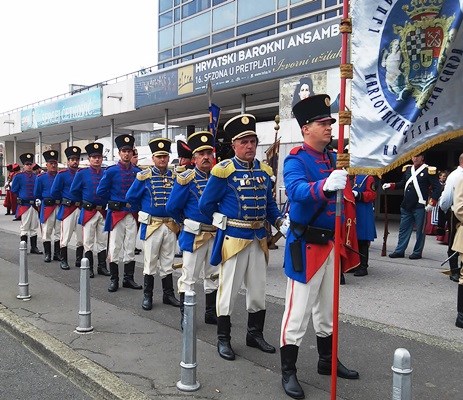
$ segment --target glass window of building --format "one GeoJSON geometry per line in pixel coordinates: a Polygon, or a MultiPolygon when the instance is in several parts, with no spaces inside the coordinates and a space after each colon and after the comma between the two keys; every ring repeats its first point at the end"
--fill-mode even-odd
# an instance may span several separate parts
{"type": "Polygon", "coordinates": [[[168,11],[168,12],[161,14],[160,13],[159,20],[159,27],[161,28],[165,26],[169,25],[172,23],[172,19],[173,15],[172,11],[168,11]]]}
{"type": "Polygon", "coordinates": [[[158,40],[159,51],[163,51],[173,46],[173,27],[168,27],[170,28],[166,28],[159,31],[158,40]]]}
{"type": "Polygon", "coordinates": [[[254,20],[251,22],[244,24],[239,25],[237,28],[237,36],[242,35],[274,24],[275,22],[275,15],[273,14],[259,19],[254,20]]]}
{"type": "MultiPolygon", "coordinates": [[[[297,4],[302,2],[306,0],[290,0],[290,2],[293,6],[293,4],[297,4]]],[[[308,2],[309,2],[314,0],[308,0],[308,2]]]]}
{"type": "Polygon", "coordinates": [[[213,0],[213,4],[212,2],[213,6],[215,6],[221,4],[229,0],[213,0]]]}
{"type": "Polygon", "coordinates": [[[192,0],[182,6],[182,14],[183,18],[185,18],[191,16],[208,8],[210,8],[211,2],[211,0],[192,0]]]}
{"type": "Polygon", "coordinates": [[[182,54],[188,53],[201,48],[209,45],[210,44],[209,37],[205,37],[207,38],[200,39],[196,41],[181,46],[181,50],[182,54]]]}
{"type": "Polygon", "coordinates": [[[179,46],[182,42],[181,37],[181,30],[182,26],[180,23],[174,25],[174,44],[175,46],[179,46]]]}
{"type": "Polygon", "coordinates": [[[212,10],[213,26],[213,32],[233,26],[235,23],[235,3],[230,3],[216,8],[212,10]]]}
{"type": "Polygon", "coordinates": [[[338,4],[338,1],[336,0],[325,0],[325,7],[329,7],[334,6],[338,4]]]}
{"type": "Polygon", "coordinates": [[[287,6],[287,0],[278,0],[278,8],[282,8],[287,6]]]}
{"type": "Polygon", "coordinates": [[[295,17],[310,13],[321,9],[321,0],[314,0],[296,7],[292,8],[290,11],[291,18],[295,18],[295,17]]]}
{"type": "Polygon", "coordinates": [[[212,43],[218,43],[234,37],[234,28],[232,28],[212,35],[212,43]]]}
{"type": "Polygon", "coordinates": [[[173,1],[171,0],[160,0],[159,5],[159,12],[161,13],[169,9],[171,9],[173,5],[173,1]]]}
{"type": "Polygon", "coordinates": [[[210,34],[210,12],[206,12],[182,22],[182,34],[181,38],[183,43],[191,41],[210,34]]]}
{"type": "Polygon", "coordinates": [[[276,4],[275,0],[261,0],[257,1],[243,0],[237,0],[238,14],[238,22],[240,22],[255,18],[268,13],[275,11],[276,4]]]}

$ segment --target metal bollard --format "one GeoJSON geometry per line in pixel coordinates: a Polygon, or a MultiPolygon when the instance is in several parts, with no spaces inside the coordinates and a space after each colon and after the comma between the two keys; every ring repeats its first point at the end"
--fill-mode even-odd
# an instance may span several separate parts
{"type": "Polygon", "coordinates": [[[393,381],[392,400],[411,400],[412,396],[411,373],[412,373],[411,362],[411,358],[410,354],[408,350],[403,348],[397,348],[394,354],[394,359],[392,368],[393,374],[393,381]]]}
{"type": "Polygon", "coordinates": [[[27,257],[27,243],[21,240],[19,248],[20,256],[19,270],[19,274],[18,293],[17,298],[26,301],[30,300],[31,296],[29,293],[28,272],[27,257]]]}
{"type": "Polygon", "coordinates": [[[80,275],[80,296],[79,319],[79,326],[75,328],[77,333],[89,333],[93,331],[93,327],[91,325],[91,319],[90,296],[90,281],[89,274],[90,272],[89,261],[86,257],[81,260],[80,275]]]}
{"type": "Polygon", "coordinates": [[[182,361],[180,362],[181,370],[181,379],[176,385],[179,390],[189,392],[195,391],[200,388],[200,384],[196,379],[196,366],[197,368],[196,358],[196,295],[194,291],[186,291],[184,299],[184,308],[183,331],[183,338],[182,361]]]}

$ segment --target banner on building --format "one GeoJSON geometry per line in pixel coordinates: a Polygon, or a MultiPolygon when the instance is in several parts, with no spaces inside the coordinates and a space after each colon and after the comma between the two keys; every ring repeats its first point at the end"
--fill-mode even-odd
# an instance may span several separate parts
{"type": "Polygon", "coordinates": [[[166,69],[156,73],[135,78],[135,107],[138,108],[183,97],[188,97],[205,93],[209,80],[212,84],[214,90],[228,89],[309,72],[331,68],[338,66],[340,61],[341,43],[338,19],[326,21],[290,31],[246,44],[183,64],[179,67],[166,69]]]}
{"type": "Polygon", "coordinates": [[[463,11],[463,0],[395,0],[378,2],[367,0],[356,0],[351,3],[351,12],[353,24],[352,43],[352,62],[354,66],[354,77],[352,83],[352,122],[350,134],[350,164],[352,172],[381,175],[409,160],[411,156],[444,141],[463,135],[463,114],[461,110],[461,94],[463,90],[463,30],[461,26],[463,11]]]}
{"type": "Polygon", "coordinates": [[[23,131],[59,124],[83,120],[100,116],[102,115],[101,87],[96,87],[71,96],[64,99],[59,100],[27,109],[21,111],[21,130],[23,131]]]}

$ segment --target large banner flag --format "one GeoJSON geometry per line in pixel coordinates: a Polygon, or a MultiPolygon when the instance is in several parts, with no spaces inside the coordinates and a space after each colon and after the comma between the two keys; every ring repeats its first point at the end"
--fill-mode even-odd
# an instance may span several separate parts
{"type": "Polygon", "coordinates": [[[412,155],[445,141],[463,135],[463,109],[462,104],[463,82],[463,30],[462,26],[463,0],[354,0],[351,4],[351,12],[353,29],[352,40],[352,61],[354,68],[352,87],[352,120],[350,136],[350,164],[352,173],[364,173],[380,175],[408,161],[412,155]]]}

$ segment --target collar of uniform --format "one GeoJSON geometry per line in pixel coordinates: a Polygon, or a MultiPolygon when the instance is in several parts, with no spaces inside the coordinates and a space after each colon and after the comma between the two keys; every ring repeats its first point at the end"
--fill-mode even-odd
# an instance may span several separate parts
{"type": "Polygon", "coordinates": [[[153,172],[159,175],[167,175],[168,171],[167,167],[164,173],[160,171],[160,169],[155,166],[152,166],[152,168],[153,172]]]}
{"type": "Polygon", "coordinates": [[[234,158],[238,164],[242,167],[247,169],[251,169],[254,165],[254,159],[252,162],[248,162],[240,159],[236,156],[234,158]]]}
{"type": "Polygon", "coordinates": [[[195,172],[196,170],[197,176],[198,174],[201,178],[206,179],[209,177],[209,174],[204,172],[200,170],[198,169],[200,168],[195,167],[195,172]]]}
{"type": "Polygon", "coordinates": [[[325,150],[321,152],[315,149],[309,145],[305,143],[303,143],[302,147],[304,150],[304,151],[313,156],[319,159],[323,159],[326,154],[326,150],[325,150]]]}
{"type": "Polygon", "coordinates": [[[130,163],[123,163],[122,161],[118,161],[118,164],[122,170],[123,169],[128,170],[132,168],[132,163],[128,162],[130,163]]]}

